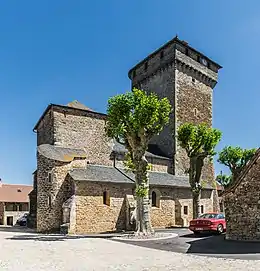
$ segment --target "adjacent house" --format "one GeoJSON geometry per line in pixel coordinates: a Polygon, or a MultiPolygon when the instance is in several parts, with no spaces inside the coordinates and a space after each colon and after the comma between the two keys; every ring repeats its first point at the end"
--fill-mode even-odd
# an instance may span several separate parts
{"type": "MultiPolygon", "coordinates": [[[[34,127],[34,131],[37,135],[37,169],[34,174],[34,188],[30,196],[30,219],[39,232],[55,231],[66,226],[69,233],[76,233],[101,232],[134,229],[134,213],[136,208],[134,179],[133,174],[126,171],[123,166],[123,162],[126,152],[126,147],[105,135],[106,114],[94,111],[75,100],[67,105],[49,104],[34,127]]],[[[168,97],[174,109],[169,125],[158,135],[151,140],[146,155],[148,161],[152,166],[149,173],[150,183],[151,218],[153,227],[160,228],[175,226],[187,226],[192,217],[192,198],[187,175],[188,161],[185,151],[180,148],[176,136],[178,126],[185,122],[199,123],[203,122],[212,125],[212,93],[217,81],[217,77],[220,66],[176,37],[147,57],[128,72],[133,87],[155,92],[161,97],[168,97]]],[[[206,161],[202,174],[202,178],[204,183],[201,201],[201,212],[210,212],[219,210],[218,196],[214,178],[214,170],[212,162],[206,161]]]]}
{"type": "Polygon", "coordinates": [[[253,241],[260,240],[260,169],[260,149],[258,149],[255,154],[249,162],[244,167],[236,181],[232,186],[225,190],[223,194],[225,205],[225,214],[227,223],[226,238],[228,240],[253,241]]]}
{"type": "Polygon", "coordinates": [[[29,211],[29,199],[28,194],[32,191],[33,187],[28,185],[2,184],[2,182],[0,182],[0,225],[11,225],[9,226],[15,225],[16,222],[18,218],[19,218],[29,211]]]}

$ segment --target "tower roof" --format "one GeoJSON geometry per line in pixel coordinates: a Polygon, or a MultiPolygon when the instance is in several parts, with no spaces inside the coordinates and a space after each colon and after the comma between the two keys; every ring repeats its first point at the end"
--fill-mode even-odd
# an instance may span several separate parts
{"type": "Polygon", "coordinates": [[[221,69],[223,67],[221,66],[206,56],[189,45],[188,42],[179,39],[177,35],[175,37],[153,52],[150,54],[145,58],[134,66],[134,67],[129,70],[128,75],[131,80],[131,75],[132,71],[136,69],[143,64],[149,60],[159,52],[164,49],[168,47],[170,45],[175,43],[181,45],[197,54],[201,56],[209,62],[213,63],[218,69],[221,69]]]}
{"type": "Polygon", "coordinates": [[[75,100],[67,104],[68,107],[70,107],[84,110],[93,111],[93,110],[81,103],[77,100],[75,100]]]}

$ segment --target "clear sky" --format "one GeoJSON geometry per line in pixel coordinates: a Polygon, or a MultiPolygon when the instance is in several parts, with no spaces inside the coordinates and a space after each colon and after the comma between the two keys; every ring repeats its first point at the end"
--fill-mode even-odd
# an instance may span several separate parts
{"type": "MultiPolygon", "coordinates": [[[[32,129],[43,111],[49,103],[65,104],[75,99],[100,112],[105,112],[107,99],[111,96],[131,89],[127,73],[132,66],[177,34],[192,46],[223,66],[219,76],[219,82],[214,90],[214,127],[223,130],[223,138],[217,149],[227,145],[239,145],[245,148],[259,146],[260,86],[259,74],[260,54],[259,46],[260,38],[260,2],[256,0],[245,1],[239,0],[220,0],[216,1],[196,0],[164,0],[160,1],[150,0],[139,0],[123,1],[117,0],[73,1],[64,0],[27,1],[0,1],[0,75],[1,111],[0,118],[1,130],[0,137],[0,176],[4,182],[31,184],[32,174],[36,166],[36,137],[32,129]]],[[[220,166],[216,164],[216,171],[220,171],[220,166]]]]}

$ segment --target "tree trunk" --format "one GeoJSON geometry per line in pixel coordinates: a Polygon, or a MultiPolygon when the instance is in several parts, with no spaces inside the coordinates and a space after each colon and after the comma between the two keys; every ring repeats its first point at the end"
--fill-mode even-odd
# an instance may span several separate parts
{"type": "Polygon", "coordinates": [[[137,191],[140,189],[144,189],[148,192],[145,195],[141,196],[137,193],[136,198],[136,231],[137,235],[150,235],[154,233],[154,232],[151,225],[150,210],[149,191],[149,181],[147,171],[147,165],[148,165],[147,161],[143,155],[141,161],[142,162],[137,162],[137,160],[135,164],[136,166],[135,176],[136,182],[136,187],[137,191]]]}
{"type": "Polygon", "coordinates": [[[201,189],[202,189],[200,181],[201,176],[202,168],[204,164],[204,159],[203,157],[199,157],[195,156],[197,157],[191,157],[190,160],[189,179],[190,184],[192,192],[193,202],[193,219],[197,219],[201,212],[200,205],[201,189]]]}
{"type": "Polygon", "coordinates": [[[201,213],[200,206],[200,194],[202,193],[194,193],[192,194],[193,196],[193,219],[195,219],[199,217],[201,213]]]}

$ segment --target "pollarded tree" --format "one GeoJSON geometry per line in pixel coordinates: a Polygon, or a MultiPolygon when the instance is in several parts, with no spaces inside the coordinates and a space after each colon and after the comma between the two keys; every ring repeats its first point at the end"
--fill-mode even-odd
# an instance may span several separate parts
{"type": "Polygon", "coordinates": [[[216,176],[216,181],[225,188],[226,188],[230,185],[232,180],[232,176],[225,175],[221,174],[220,174],[216,176]]]}
{"type": "Polygon", "coordinates": [[[240,173],[243,167],[247,164],[254,154],[255,154],[256,150],[255,148],[249,149],[242,149],[241,147],[237,147],[227,146],[219,153],[218,162],[228,167],[231,173],[231,177],[228,186],[230,185],[236,180],[240,173]]]}
{"type": "Polygon", "coordinates": [[[185,149],[186,152],[189,159],[189,181],[192,193],[193,199],[193,218],[197,218],[200,213],[199,209],[201,192],[202,187],[201,182],[201,174],[205,159],[207,158],[212,159],[215,154],[215,148],[221,138],[222,133],[217,129],[209,127],[205,124],[196,125],[189,123],[185,123],[180,126],[177,132],[177,136],[181,147],[185,149]]]}
{"type": "Polygon", "coordinates": [[[161,132],[164,126],[168,123],[171,106],[167,98],[160,99],[154,94],[148,94],[141,90],[135,89],[131,92],[112,97],[108,100],[106,132],[109,137],[117,139],[119,141],[123,141],[128,151],[127,158],[127,165],[132,170],[135,176],[137,204],[136,211],[136,230],[138,234],[147,235],[153,233],[150,217],[149,194],[148,163],[145,157],[145,153],[148,147],[149,142],[153,136],[161,132]]]}

